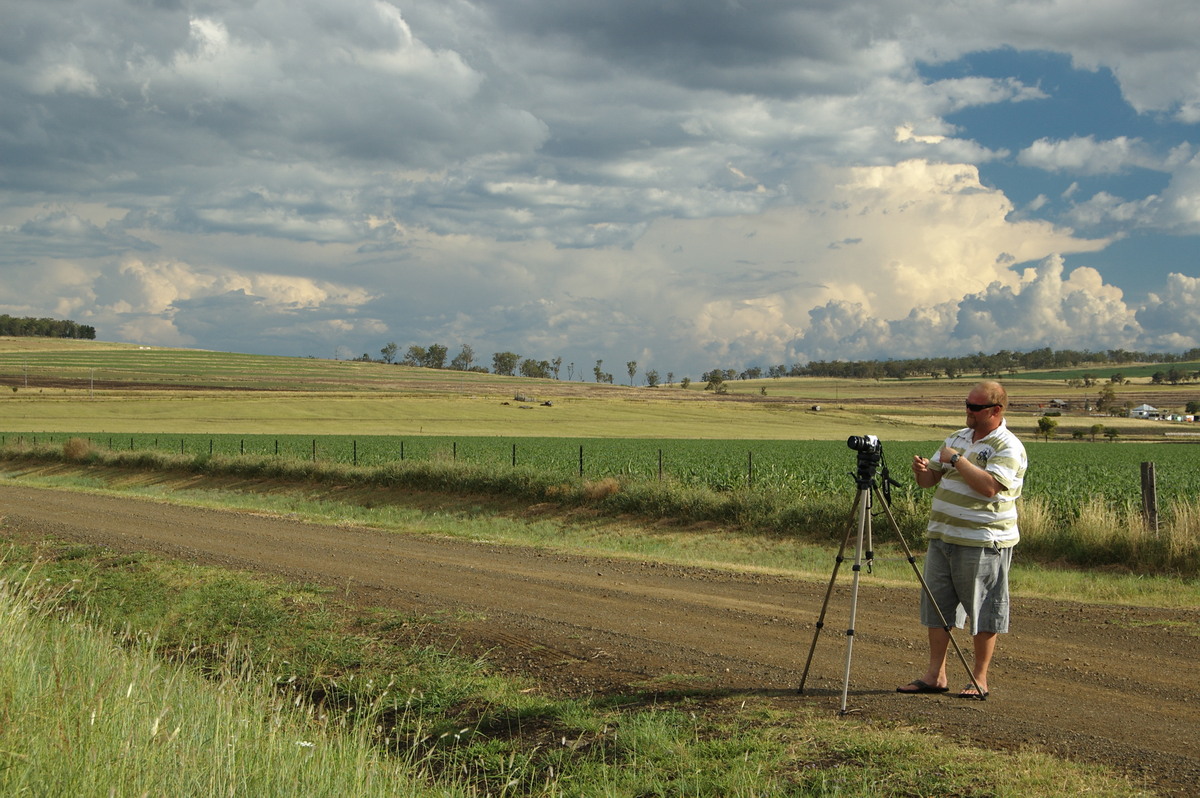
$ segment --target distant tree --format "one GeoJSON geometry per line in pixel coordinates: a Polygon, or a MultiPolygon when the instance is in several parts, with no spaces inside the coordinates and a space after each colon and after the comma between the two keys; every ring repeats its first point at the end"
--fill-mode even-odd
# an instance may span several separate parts
{"type": "Polygon", "coordinates": [[[473,347],[464,343],[459,353],[451,362],[451,369],[463,371],[470,371],[475,358],[473,347]]]}
{"type": "Polygon", "coordinates": [[[682,378],[680,384],[681,388],[685,390],[689,388],[691,381],[690,377],[686,376],[682,378]]]}
{"type": "Polygon", "coordinates": [[[493,354],[493,370],[496,375],[514,376],[517,367],[520,360],[520,355],[510,352],[499,352],[493,354]]]}
{"type": "Polygon", "coordinates": [[[637,372],[638,365],[637,361],[630,361],[626,363],[628,373],[630,380],[630,386],[633,386],[634,382],[634,378],[637,372]]]}
{"type": "Polygon", "coordinates": [[[398,345],[394,342],[390,342],[380,349],[384,362],[389,364],[393,363],[398,352],[398,345]]]}
{"type": "Polygon", "coordinates": [[[714,369],[702,375],[702,379],[706,382],[705,389],[717,393],[724,393],[728,390],[725,384],[726,380],[726,374],[725,370],[719,369],[714,369]]]}
{"type": "Polygon", "coordinates": [[[1119,433],[1116,428],[1107,428],[1104,434],[1110,441],[1114,441],[1118,437],[1119,433]]]}
{"type": "Polygon", "coordinates": [[[1090,434],[1092,442],[1095,442],[1097,435],[1102,433],[1104,429],[1104,425],[1099,423],[1094,423],[1089,429],[1090,434]]]}
{"type": "Polygon", "coordinates": [[[668,371],[667,374],[667,383],[669,386],[674,384],[674,376],[673,372],[668,371]]]}
{"type": "Polygon", "coordinates": [[[1186,405],[1185,409],[1186,413],[1191,414],[1200,413],[1200,400],[1189,400],[1186,405]]]}
{"type": "Polygon", "coordinates": [[[45,337],[95,340],[95,329],[87,325],[81,325],[69,320],[60,320],[48,318],[18,317],[2,314],[0,318],[0,335],[34,337],[45,337]]]}
{"type": "Polygon", "coordinates": [[[653,369],[650,369],[645,372],[644,376],[647,386],[652,388],[658,386],[659,382],[659,375],[657,371],[653,369]]]}
{"type": "Polygon", "coordinates": [[[552,360],[550,364],[551,371],[555,380],[559,380],[560,376],[560,372],[563,362],[563,358],[560,356],[552,360]]]}
{"type": "Polygon", "coordinates": [[[574,376],[575,365],[573,361],[568,364],[568,380],[573,382],[574,376]]]}
{"type": "Polygon", "coordinates": [[[1110,412],[1116,406],[1117,400],[1116,391],[1113,383],[1110,382],[1102,387],[1099,393],[1096,403],[1096,409],[1100,412],[1110,412]]]}
{"type": "Polygon", "coordinates": [[[1043,416],[1038,419],[1037,426],[1039,433],[1048,441],[1053,434],[1058,423],[1056,419],[1048,416],[1043,416]]]}
{"type": "Polygon", "coordinates": [[[594,377],[597,383],[603,382],[604,373],[602,369],[602,359],[598,359],[593,369],[594,377]]]}
{"type": "Polygon", "coordinates": [[[406,365],[418,367],[423,366],[427,355],[426,348],[416,345],[412,345],[408,348],[403,361],[406,365]]]}
{"type": "Polygon", "coordinates": [[[425,357],[422,364],[427,368],[443,370],[448,352],[447,347],[436,343],[430,345],[425,354],[425,357]]]}
{"type": "Polygon", "coordinates": [[[526,359],[521,362],[520,369],[521,375],[526,377],[548,379],[551,375],[551,366],[549,362],[544,360],[540,361],[536,361],[531,359],[526,359]]]}

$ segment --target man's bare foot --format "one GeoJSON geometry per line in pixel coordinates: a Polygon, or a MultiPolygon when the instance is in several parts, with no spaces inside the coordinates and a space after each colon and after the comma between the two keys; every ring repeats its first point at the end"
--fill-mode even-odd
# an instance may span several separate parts
{"type": "Polygon", "coordinates": [[[929,693],[943,693],[948,692],[948,686],[940,686],[928,683],[920,679],[917,679],[905,685],[897,688],[895,692],[904,693],[920,694],[929,693]]]}
{"type": "Polygon", "coordinates": [[[989,693],[985,685],[981,685],[977,688],[975,684],[968,684],[958,693],[958,697],[963,698],[986,699],[989,693]]]}

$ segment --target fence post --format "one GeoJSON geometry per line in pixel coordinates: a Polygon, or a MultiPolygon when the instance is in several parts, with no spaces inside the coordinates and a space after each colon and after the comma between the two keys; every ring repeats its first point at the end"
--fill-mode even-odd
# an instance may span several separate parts
{"type": "Polygon", "coordinates": [[[316,439],[312,439],[312,462],[316,463],[317,459],[317,443],[316,439]]]}
{"type": "Polygon", "coordinates": [[[748,487],[753,487],[754,478],[753,459],[753,453],[751,450],[748,454],[748,487]]]}
{"type": "Polygon", "coordinates": [[[516,468],[517,462],[517,444],[513,442],[512,447],[512,466],[516,468]]]}
{"type": "Polygon", "coordinates": [[[356,466],[358,465],[357,440],[355,438],[353,441],[353,453],[352,457],[353,465],[356,466]]]}
{"type": "Polygon", "coordinates": [[[579,476],[581,480],[584,476],[584,448],[582,444],[579,448],[579,476]]]}
{"type": "Polygon", "coordinates": [[[661,447],[658,451],[658,481],[661,482],[663,475],[663,455],[661,447]]]}
{"type": "Polygon", "coordinates": [[[1141,471],[1142,505],[1144,519],[1151,532],[1157,536],[1159,531],[1158,514],[1158,503],[1156,485],[1155,463],[1151,462],[1141,462],[1141,471]]]}

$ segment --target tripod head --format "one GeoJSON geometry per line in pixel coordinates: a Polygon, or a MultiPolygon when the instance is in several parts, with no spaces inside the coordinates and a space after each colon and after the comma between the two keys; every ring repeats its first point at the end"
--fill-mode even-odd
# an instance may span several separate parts
{"type": "Polygon", "coordinates": [[[882,473],[882,491],[886,502],[890,505],[891,499],[890,490],[891,486],[899,486],[899,483],[892,479],[883,458],[883,444],[876,435],[866,435],[864,436],[850,436],[847,441],[847,446],[857,452],[857,471],[854,477],[858,490],[870,490],[876,483],[875,479],[878,471],[882,473]]]}

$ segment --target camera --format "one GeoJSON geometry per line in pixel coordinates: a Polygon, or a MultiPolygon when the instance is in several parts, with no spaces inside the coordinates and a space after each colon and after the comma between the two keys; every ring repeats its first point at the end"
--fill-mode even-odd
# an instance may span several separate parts
{"type": "Polygon", "coordinates": [[[871,435],[863,436],[850,436],[847,441],[847,446],[852,449],[864,453],[876,453],[882,451],[882,445],[877,436],[871,435]]]}

